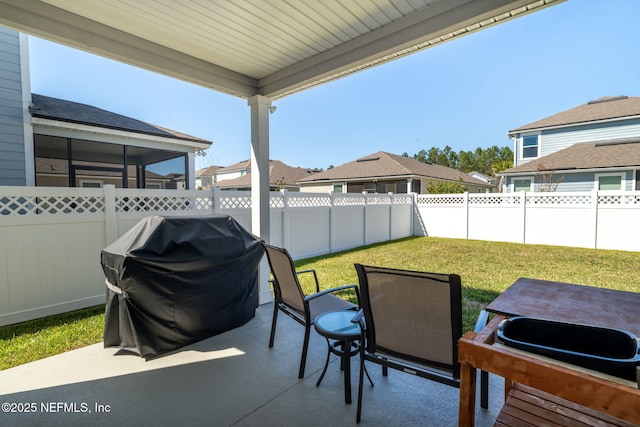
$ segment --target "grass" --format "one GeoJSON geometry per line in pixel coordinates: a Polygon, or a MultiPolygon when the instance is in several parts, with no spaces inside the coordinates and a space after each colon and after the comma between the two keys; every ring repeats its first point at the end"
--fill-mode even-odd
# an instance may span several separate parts
{"type": "MultiPolygon", "coordinates": [[[[348,251],[296,261],[298,269],[316,269],[322,289],[358,281],[353,263],[436,272],[456,273],[462,276],[464,324],[465,331],[471,329],[479,311],[494,299],[519,277],[528,277],[616,289],[640,293],[640,253],[561,247],[422,237],[413,237],[364,247],[348,251]]],[[[101,306],[0,328],[0,370],[43,358],[102,341],[105,308],[101,306]]],[[[305,281],[303,285],[308,292],[312,291],[311,283],[305,281]]],[[[354,300],[355,294],[344,294],[345,298],[354,300]]]]}

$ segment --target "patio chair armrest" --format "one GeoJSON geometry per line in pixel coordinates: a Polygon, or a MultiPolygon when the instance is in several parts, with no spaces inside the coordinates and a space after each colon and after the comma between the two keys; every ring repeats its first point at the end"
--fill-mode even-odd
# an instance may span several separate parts
{"type": "Polygon", "coordinates": [[[357,285],[355,284],[348,284],[350,285],[346,285],[338,287],[328,289],[306,296],[305,297],[304,301],[308,301],[310,300],[327,294],[354,288],[355,288],[357,292],[357,285]]]}
{"type": "Polygon", "coordinates": [[[364,315],[364,313],[363,309],[359,309],[351,320],[352,323],[360,323],[364,315]]]}
{"type": "Polygon", "coordinates": [[[314,278],[315,284],[316,292],[320,292],[319,285],[319,283],[316,271],[313,269],[308,269],[306,270],[302,270],[296,271],[296,275],[298,275],[308,273],[312,273],[314,278]]]}
{"type": "Polygon", "coordinates": [[[485,310],[481,310],[475,324],[474,328],[474,332],[478,333],[479,332],[485,327],[488,321],[488,319],[489,313],[485,310]]]}

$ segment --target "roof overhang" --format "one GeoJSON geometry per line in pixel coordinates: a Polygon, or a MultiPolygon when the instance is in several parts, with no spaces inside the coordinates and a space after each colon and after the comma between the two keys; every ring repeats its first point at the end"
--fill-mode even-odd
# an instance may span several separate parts
{"type": "MultiPolygon", "coordinates": [[[[449,182],[457,182],[459,181],[445,178],[414,174],[412,175],[397,175],[375,176],[344,178],[331,178],[315,180],[300,180],[296,181],[296,184],[303,185],[320,185],[345,182],[346,183],[352,182],[391,181],[406,179],[435,180],[449,182]]],[[[478,182],[472,182],[463,181],[463,184],[489,187],[493,187],[493,185],[478,180],[478,182]]]]}
{"type": "MultiPolygon", "coordinates": [[[[630,165],[626,166],[605,167],[597,168],[575,168],[553,169],[548,169],[543,172],[553,172],[554,174],[571,173],[596,173],[609,172],[613,173],[631,171],[636,170],[640,165],[630,165]]],[[[496,173],[496,176],[512,177],[533,176],[541,174],[541,171],[532,171],[526,172],[504,173],[506,172],[496,173]]]]}
{"type": "Polygon", "coordinates": [[[412,8],[407,1],[389,0],[382,2],[352,2],[330,1],[312,4],[291,2],[186,2],[177,7],[174,0],[29,0],[0,0],[0,24],[20,31],[246,99],[257,94],[276,99],[409,54],[565,0],[414,0],[412,8]]]}
{"type": "Polygon", "coordinates": [[[33,117],[32,122],[34,129],[34,133],[39,133],[54,136],[71,137],[79,139],[132,146],[146,147],[150,148],[154,147],[183,152],[194,152],[210,148],[211,142],[200,142],[192,140],[165,137],[96,126],[81,124],[72,122],[33,117]]]}
{"type": "Polygon", "coordinates": [[[632,120],[636,120],[640,119],[640,115],[634,115],[632,116],[627,116],[604,119],[570,123],[559,125],[542,127],[519,129],[513,130],[508,132],[507,136],[512,139],[516,138],[518,134],[532,133],[545,131],[550,130],[569,128],[573,127],[589,125],[596,125],[614,122],[632,120]]]}

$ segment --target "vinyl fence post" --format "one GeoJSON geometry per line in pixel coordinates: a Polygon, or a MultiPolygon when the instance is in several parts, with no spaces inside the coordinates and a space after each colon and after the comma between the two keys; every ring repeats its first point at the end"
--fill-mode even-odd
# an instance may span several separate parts
{"type": "Polygon", "coordinates": [[[464,205],[465,225],[465,239],[469,240],[469,192],[467,191],[468,192],[464,192],[464,205]]]}
{"type": "Polygon", "coordinates": [[[335,213],[334,192],[330,190],[329,195],[330,206],[329,217],[329,253],[333,253],[335,245],[334,239],[335,239],[334,225],[335,217],[335,213]]]}
{"type": "Polygon", "coordinates": [[[286,189],[282,189],[280,192],[283,201],[282,206],[282,240],[284,248],[291,248],[289,237],[291,234],[289,229],[292,225],[289,216],[289,199],[288,194],[286,189]]]}
{"type": "Polygon", "coordinates": [[[596,250],[598,247],[598,230],[599,226],[598,221],[599,208],[598,201],[599,193],[597,189],[593,189],[591,193],[592,222],[593,224],[593,234],[594,242],[593,246],[596,250]]]}
{"type": "Polygon", "coordinates": [[[393,231],[393,194],[394,193],[390,192],[388,193],[389,197],[389,214],[388,233],[388,241],[392,241],[393,231]]]}
{"type": "Polygon", "coordinates": [[[118,239],[118,228],[116,208],[116,201],[115,186],[112,184],[105,184],[103,187],[105,218],[105,240],[106,246],[118,239]]]}
{"type": "Polygon", "coordinates": [[[411,200],[412,200],[410,212],[411,217],[410,218],[410,224],[413,236],[424,235],[425,233],[418,234],[416,230],[416,223],[421,223],[418,217],[419,213],[418,200],[418,193],[411,193],[411,200]]]}
{"type": "Polygon", "coordinates": [[[522,230],[522,243],[526,245],[526,233],[527,235],[526,226],[526,202],[527,194],[526,190],[521,192],[515,193],[513,194],[519,194],[521,198],[520,203],[521,210],[522,230]]]}
{"type": "Polygon", "coordinates": [[[363,192],[363,207],[364,205],[363,212],[363,245],[367,245],[367,221],[368,199],[367,192],[363,192]]]}
{"type": "Polygon", "coordinates": [[[213,186],[211,191],[212,195],[212,213],[219,213],[221,209],[221,190],[217,187],[213,186]]]}

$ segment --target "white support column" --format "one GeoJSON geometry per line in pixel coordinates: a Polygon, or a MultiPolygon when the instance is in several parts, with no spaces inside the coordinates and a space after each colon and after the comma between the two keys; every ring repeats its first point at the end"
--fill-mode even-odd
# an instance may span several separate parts
{"type": "MultiPolygon", "coordinates": [[[[247,100],[251,110],[251,183],[252,205],[252,233],[260,237],[267,242],[270,242],[269,182],[269,110],[271,106],[271,100],[261,95],[256,95],[247,100]]],[[[259,303],[264,304],[272,301],[272,293],[268,284],[269,270],[267,262],[263,259],[259,272],[259,303]]]]}

